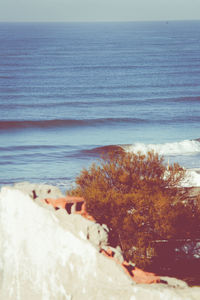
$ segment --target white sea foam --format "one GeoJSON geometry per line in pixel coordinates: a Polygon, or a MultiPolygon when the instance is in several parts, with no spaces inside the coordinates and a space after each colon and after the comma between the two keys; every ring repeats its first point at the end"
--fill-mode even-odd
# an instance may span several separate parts
{"type": "Polygon", "coordinates": [[[200,187],[200,174],[198,173],[194,170],[186,170],[186,172],[184,180],[183,181],[182,179],[181,186],[186,187],[200,187]]]}
{"type": "MultiPolygon", "coordinates": [[[[193,140],[183,140],[185,141],[160,144],[151,144],[137,143],[130,145],[125,146],[124,148],[127,152],[131,152],[135,153],[140,152],[146,154],[150,151],[153,150],[161,155],[166,156],[184,156],[195,155],[200,154],[200,142],[193,140]]],[[[186,175],[184,180],[182,181],[181,186],[188,187],[199,187],[200,185],[200,177],[199,168],[198,170],[194,169],[191,169],[186,171],[186,175]]]]}
{"type": "Polygon", "coordinates": [[[184,141],[168,143],[158,144],[152,144],[136,143],[124,147],[127,152],[132,152],[136,153],[139,151],[145,154],[150,151],[153,150],[161,155],[189,155],[196,154],[200,153],[200,142],[193,140],[184,140],[184,141]]]}

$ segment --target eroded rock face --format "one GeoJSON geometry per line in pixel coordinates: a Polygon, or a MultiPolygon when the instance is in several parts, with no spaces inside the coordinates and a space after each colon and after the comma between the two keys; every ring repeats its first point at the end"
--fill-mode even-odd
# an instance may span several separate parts
{"type": "Polygon", "coordinates": [[[98,252],[101,247],[106,247],[108,243],[108,232],[103,227],[98,224],[82,217],[81,215],[77,214],[72,214],[68,215],[64,209],[60,209],[55,211],[55,215],[58,217],[61,222],[61,226],[66,229],[70,230],[74,235],[78,235],[78,237],[84,240],[88,240],[95,248],[96,246],[96,248],[98,252]]]}
{"type": "Polygon", "coordinates": [[[29,299],[100,299],[106,295],[108,288],[114,290],[117,281],[120,281],[119,285],[127,296],[126,288],[131,289],[132,284],[127,276],[121,271],[120,267],[99,253],[95,247],[86,240],[84,233],[84,226],[87,227],[87,224],[82,224],[89,222],[78,215],[70,215],[60,216],[60,212],[55,213],[47,210],[39,206],[28,196],[17,190],[10,190],[6,188],[1,190],[0,203],[0,255],[1,276],[0,287],[0,299],[18,299],[22,300],[29,299]]]}
{"type": "MultiPolygon", "coordinates": [[[[89,242],[88,237],[88,231],[89,221],[83,218],[79,215],[67,215],[64,210],[49,210],[44,207],[38,205],[32,198],[21,191],[14,189],[6,188],[2,188],[0,195],[0,299],[4,300],[37,300],[56,300],[73,299],[77,300],[104,299],[129,299],[134,300],[155,299],[177,299],[199,299],[200,295],[200,289],[184,287],[174,289],[162,284],[150,285],[136,285],[131,279],[115,261],[99,253],[98,248],[100,242],[106,246],[106,234],[100,234],[97,242],[89,242]]],[[[98,232],[98,229],[91,228],[91,233],[93,229],[98,232]]]]}
{"type": "Polygon", "coordinates": [[[35,201],[47,198],[55,198],[64,197],[63,193],[62,193],[58,187],[50,185],[44,184],[37,184],[26,182],[21,182],[14,184],[13,188],[16,189],[20,190],[26,194],[28,194],[31,198],[35,200],[35,201]]]}

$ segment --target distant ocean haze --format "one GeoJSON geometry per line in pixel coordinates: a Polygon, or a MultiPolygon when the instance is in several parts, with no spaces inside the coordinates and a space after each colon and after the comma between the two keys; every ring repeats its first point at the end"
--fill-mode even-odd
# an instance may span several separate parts
{"type": "Polygon", "coordinates": [[[66,188],[72,184],[82,168],[87,167],[100,156],[101,152],[110,149],[103,146],[120,145],[128,151],[145,150],[152,148],[160,152],[170,162],[177,161],[185,167],[197,171],[200,166],[200,80],[200,41],[199,37],[200,21],[178,22],[84,23],[0,23],[0,168],[0,185],[21,181],[42,182],[55,184],[66,188]]]}

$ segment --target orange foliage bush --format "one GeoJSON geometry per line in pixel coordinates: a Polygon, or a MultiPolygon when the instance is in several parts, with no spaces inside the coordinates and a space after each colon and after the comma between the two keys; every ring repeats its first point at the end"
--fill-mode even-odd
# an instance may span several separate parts
{"type": "Polygon", "coordinates": [[[100,223],[108,226],[110,230],[109,241],[112,246],[120,245],[122,249],[125,259],[134,261],[141,267],[145,267],[148,263],[152,255],[152,241],[161,239],[186,238],[199,234],[198,227],[199,229],[199,215],[188,205],[186,206],[183,201],[183,196],[178,187],[180,181],[184,178],[185,172],[177,163],[167,167],[163,162],[163,158],[154,152],[150,152],[146,155],[122,152],[118,153],[110,154],[106,157],[102,158],[99,164],[93,164],[88,170],[84,169],[76,180],[76,188],[71,193],[85,198],[87,211],[100,223]]]}

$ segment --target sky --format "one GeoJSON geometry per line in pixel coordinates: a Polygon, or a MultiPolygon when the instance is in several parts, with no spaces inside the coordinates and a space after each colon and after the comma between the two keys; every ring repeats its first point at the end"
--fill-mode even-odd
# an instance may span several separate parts
{"type": "Polygon", "coordinates": [[[72,22],[76,21],[80,22],[123,21],[149,21],[156,20],[154,21],[163,20],[167,21],[170,20],[200,20],[200,0],[0,0],[0,22],[14,22],[18,21],[23,22],[72,22]]]}

